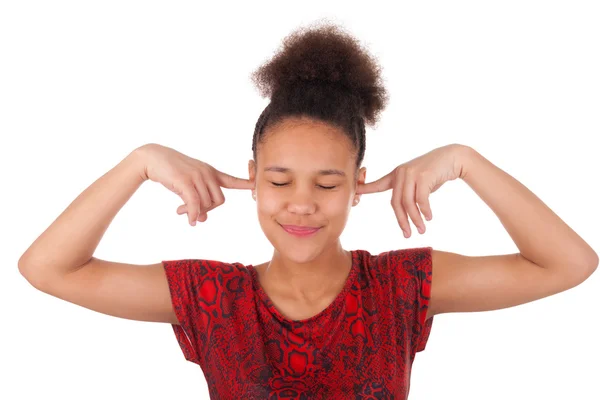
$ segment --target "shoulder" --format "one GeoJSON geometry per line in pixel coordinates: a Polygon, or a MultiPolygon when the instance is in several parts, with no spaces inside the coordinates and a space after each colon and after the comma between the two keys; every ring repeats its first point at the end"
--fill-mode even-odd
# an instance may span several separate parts
{"type": "Polygon", "coordinates": [[[431,275],[432,256],[433,252],[432,247],[416,247],[418,248],[395,249],[382,252],[378,254],[371,254],[365,250],[356,250],[363,262],[365,266],[380,272],[392,273],[397,276],[403,278],[420,277],[421,274],[431,275]]]}
{"type": "Polygon", "coordinates": [[[222,283],[224,279],[230,280],[232,279],[248,277],[249,273],[248,266],[239,262],[229,262],[210,259],[179,259],[175,260],[164,260],[162,261],[167,277],[172,278],[186,279],[196,281],[205,280],[211,278],[215,278],[222,283]]]}

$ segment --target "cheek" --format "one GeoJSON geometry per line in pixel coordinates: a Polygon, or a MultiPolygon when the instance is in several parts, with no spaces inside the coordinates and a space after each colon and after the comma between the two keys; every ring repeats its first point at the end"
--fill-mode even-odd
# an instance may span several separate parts
{"type": "Polygon", "coordinates": [[[348,196],[340,194],[327,199],[320,204],[320,208],[323,213],[332,217],[342,217],[346,215],[349,210],[348,206],[349,202],[348,196]]]}
{"type": "Polygon", "coordinates": [[[278,212],[281,208],[281,200],[275,195],[264,193],[257,200],[257,205],[259,213],[266,214],[274,214],[278,212]]]}

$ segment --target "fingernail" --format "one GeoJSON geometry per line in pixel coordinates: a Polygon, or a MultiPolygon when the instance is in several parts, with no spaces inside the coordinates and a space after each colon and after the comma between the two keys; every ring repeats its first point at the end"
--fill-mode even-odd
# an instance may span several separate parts
{"type": "Polygon", "coordinates": [[[403,230],[404,237],[406,238],[410,237],[409,236],[407,232],[403,230]]]}

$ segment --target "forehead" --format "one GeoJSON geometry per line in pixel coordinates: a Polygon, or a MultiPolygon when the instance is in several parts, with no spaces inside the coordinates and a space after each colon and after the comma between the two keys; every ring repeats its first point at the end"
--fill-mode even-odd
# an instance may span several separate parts
{"type": "Polygon", "coordinates": [[[331,125],[322,122],[304,119],[293,119],[284,121],[265,132],[265,140],[260,146],[260,154],[257,160],[262,167],[276,166],[290,169],[291,172],[300,170],[309,171],[332,168],[349,169],[355,164],[350,139],[339,129],[331,125]]]}

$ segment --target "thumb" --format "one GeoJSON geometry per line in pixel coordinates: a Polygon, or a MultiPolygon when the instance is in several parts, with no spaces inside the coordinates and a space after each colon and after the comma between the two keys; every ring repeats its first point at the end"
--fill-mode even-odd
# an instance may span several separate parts
{"type": "Polygon", "coordinates": [[[377,180],[369,183],[364,184],[358,183],[356,194],[364,194],[382,192],[388,190],[392,188],[393,176],[393,171],[377,180]]]}
{"type": "Polygon", "coordinates": [[[247,179],[240,178],[232,176],[223,172],[216,170],[218,182],[221,187],[232,189],[246,189],[250,190],[255,188],[255,183],[247,179]]]}

